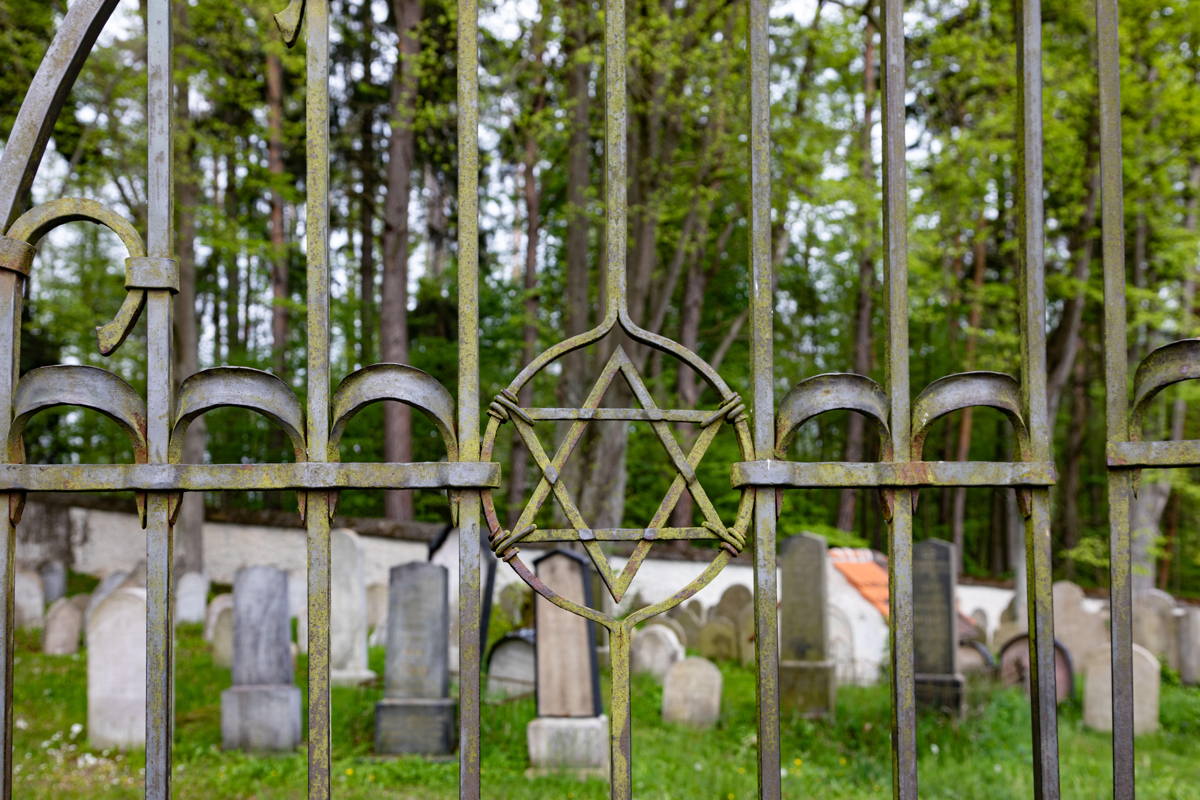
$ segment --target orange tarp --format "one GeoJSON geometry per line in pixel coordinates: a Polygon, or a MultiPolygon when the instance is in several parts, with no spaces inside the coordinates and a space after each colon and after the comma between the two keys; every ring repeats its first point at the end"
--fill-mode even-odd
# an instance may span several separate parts
{"type": "Polygon", "coordinates": [[[888,600],[889,596],[887,571],[873,561],[851,562],[836,561],[832,564],[859,592],[869,602],[887,619],[889,613],[888,600]]]}

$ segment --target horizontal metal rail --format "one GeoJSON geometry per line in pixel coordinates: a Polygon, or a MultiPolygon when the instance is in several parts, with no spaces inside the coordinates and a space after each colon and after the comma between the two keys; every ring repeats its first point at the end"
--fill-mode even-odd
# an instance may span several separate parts
{"type": "Polygon", "coordinates": [[[1175,440],[1171,441],[1132,442],[1110,441],[1107,446],[1107,467],[1114,469],[1169,468],[1200,466],[1200,440],[1175,440]]]}
{"type": "Polygon", "coordinates": [[[734,488],[749,486],[787,488],[957,487],[1047,487],[1056,484],[1056,469],[1052,462],[798,462],[775,460],[736,462],[731,469],[731,482],[734,488]]]}
{"type": "Polygon", "coordinates": [[[215,464],[193,465],[156,464],[72,465],[36,465],[0,464],[0,492],[25,491],[147,491],[151,492],[251,490],[398,489],[465,489],[492,488],[499,485],[500,465],[492,462],[354,463],[300,462],[273,464],[215,464]]]}

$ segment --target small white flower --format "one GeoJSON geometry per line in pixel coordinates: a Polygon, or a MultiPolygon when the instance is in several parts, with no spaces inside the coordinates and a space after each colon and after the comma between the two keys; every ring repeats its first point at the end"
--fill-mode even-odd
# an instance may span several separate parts
{"type": "Polygon", "coordinates": [[[71,739],[77,738],[83,730],[84,726],[80,723],[73,723],[70,727],[69,735],[71,739]]]}
{"type": "Polygon", "coordinates": [[[694,767],[695,771],[699,772],[703,770],[704,766],[702,762],[695,762],[694,767]]]}
{"type": "Polygon", "coordinates": [[[27,720],[21,717],[17,717],[14,722],[15,727],[19,730],[27,730],[29,726],[27,720]]]}
{"type": "Polygon", "coordinates": [[[999,775],[1002,771],[1002,769],[1000,764],[995,764],[993,768],[995,773],[999,775]]]}
{"type": "Polygon", "coordinates": [[[934,755],[939,755],[940,749],[937,743],[933,743],[929,746],[931,751],[934,755]]]}
{"type": "Polygon", "coordinates": [[[788,772],[786,768],[781,768],[780,772],[781,778],[785,778],[788,776],[788,772]]]}

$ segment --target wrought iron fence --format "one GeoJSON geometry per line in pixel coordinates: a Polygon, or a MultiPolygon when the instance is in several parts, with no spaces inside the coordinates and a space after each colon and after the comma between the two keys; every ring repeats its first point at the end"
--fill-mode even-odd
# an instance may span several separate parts
{"type": "MultiPolygon", "coordinates": [[[[427,374],[400,364],[375,364],[347,376],[332,390],[329,355],[329,0],[295,0],[275,18],[288,45],[307,35],[306,123],[307,403],[274,375],[246,368],[218,367],[189,376],[175,390],[171,328],[179,280],[172,242],[172,42],[170,0],[148,0],[148,212],[146,238],[113,210],[93,201],[60,198],[18,214],[63,101],[118,0],[75,0],[63,20],[16,119],[0,166],[0,437],[9,452],[0,470],[0,490],[8,500],[7,536],[1,549],[4,723],[0,743],[2,795],[11,796],[15,531],[27,492],[133,490],[146,536],[147,576],[146,797],[171,795],[173,523],[184,491],[294,489],[308,530],[308,796],[330,797],[330,521],[340,488],[450,490],[460,533],[460,797],[480,798],[480,525],[495,552],[545,599],[608,628],[611,646],[611,797],[631,798],[629,643],[635,625],[690,598],[748,545],[754,562],[758,695],[758,779],[761,798],[780,798],[775,495],[783,489],[846,487],[880,489],[889,526],[893,797],[917,798],[913,639],[912,506],[920,487],[985,486],[1016,488],[1025,517],[1035,796],[1059,797],[1048,492],[1055,479],[1046,401],[1040,1],[1018,2],[1021,376],[976,372],[944,376],[912,397],[909,367],[903,0],[883,0],[883,212],[887,355],[885,386],[849,372],[815,376],[795,385],[775,410],[772,342],[773,278],[770,250],[768,1],[749,0],[751,152],[751,408],[698,355],[632,321],[626,305],[626,68],[624,3],[605,3],[605,308],[597,327],[555,345],[527,365],[490,404],[482,431],[479,380],[477,0],[458,0],[458,398],[427,374]],[[22,297],[38,241],[56,226],[85,219],[113,230],[127,249],[125,300],[115,319],[98,329],[101,352],[115,352],[143,312],[147,318],[147,390],[144,398],[115,374],[87,366],[53,366],[18,374],[22,297]],[[676,474],[664,504],[643,529],[592,529],[578,511],[560,471],[587,424],[595,420],[647,421],[667,450],[676,474]],[[670,598],[618,618],[558,596],[521,561],[521,543],[572,541],[591,555],[613,599],[619,600],[655,541],[704,538],[720,544],[709,567],[670,598]],[[678,360],[701,374],[721,400],[714,409],[659,409],[618,344],[580,408],[523,408],[518,390],[559,357],[617,335],[678,360]],[[133,442],[136,463],[125,465],[25,465],[22,434],[31,416],[66,404],[94,409],[115,420],[133,442]],[[381,399],[407,403],[430,417],[445,439],[446,463],[340,463],[340,434],[356,411],[381,399]],[[240,466],[181,464],[183,434],[194,418],[226,405],[257,411],[287,431],[297,462],[240,466]],[[992,407],[1006,415],[1016,434],[1019,460],[1009,463],[924,461],[921,447],[934,420],[974,405],[992,407]],[[882,443],[879,463],[803,463],[787,460],[786,446],[800,426],[821,413],[841,409],[863,414],[877,425],[882,443]],[[501,473],[490,459],[499,427],[510,422],[543,473],[514,527],[501,526],[491,498],[501,473]],[[732,484],[743,492],[735,519],[723,521],[697,481],[695,469],[721,427],[731,426],[745,461],[732,465],[732,484]],[[666,527],[673,498],[691,491],[704,522],[696,527],[666,527]],[[552,494],[566,512],[569,528],[539,531],[533,524],[538,509],[552,494]],[[620,375],[630,388],[637,407],[602,408],[604,389],[620,375]],[[536,422],[569,421],[566,437],[552,456],[541,443],[536,422]],[[635,542],[634,554],[619,573],[609,568],[601,542],[635,542]],[[702,432],[686,453],[672,433],[675,422],[699,423],[702,432]]],[[[1120,800],[1134,797],[1129,504],[1138,468],[1200,465],[1200,442],[1140,442],[1139,417],[1156,393],[1173,382],[1200,377],[1200,343],[1179,341],[1153,352],[1137,369],[1130,408],[1126,368],[1117,1],[1096,0],[1099,36],[1112,570],[1114,788],[1120,800]]]]}

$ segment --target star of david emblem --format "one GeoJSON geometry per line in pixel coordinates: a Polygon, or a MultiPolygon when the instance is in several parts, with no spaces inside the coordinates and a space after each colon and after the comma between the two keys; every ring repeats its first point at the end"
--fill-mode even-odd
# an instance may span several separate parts
{"type": "Polygon", "coordinates": [[[658,408],[636,367],[623,348],[617,346],[579,409],[522,409],[511,392],[502,392],[488,413],[514,422],[515,430],[542,474],[512,530],[494,530],[492,544],[496,554],[507,557],[519,542],[581,542],[614,600],[619,603],[657,539],[718,539],[735,552],[742,550],[745,534],[725,526],[694,471],[727,418],[736,422],[744,417],[744,407],[736,394],[730,394],[716,411],[689,411],[658,408]],[[582,439],[588,422],[602,420],[646,421],[664,449],[676,474],[651,519],[644,528],[593,529],[585,520],[562,476],[562,469],[582,439]],[[699,527],[664,528],[683,491],[689,492],[702,519],[699,527]],[[538,420],[570,421],[566,434],[551,457],[534,428],[538,420]],[[602,408],[600,403],[619,374],[624,380],[640,408],[602,408]],[[537,531],[533,521],[552,495],[571,528],[537,531]],[[600,544],[605,541],[636,541],[632,554],[619,572],[611,565],[600,544]],[[701,429],[686,454],[671,425],[676,422],[697,422],[701,429]]]}

